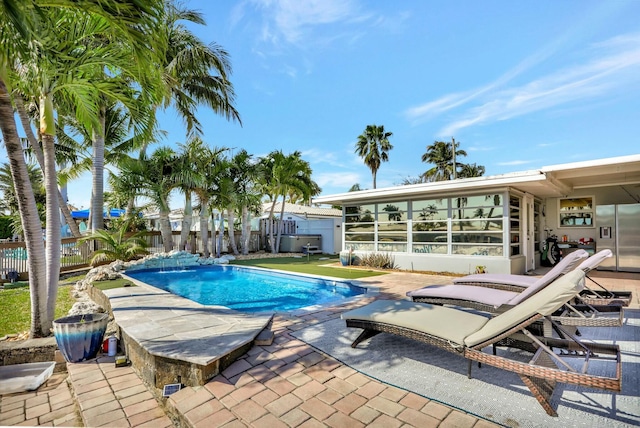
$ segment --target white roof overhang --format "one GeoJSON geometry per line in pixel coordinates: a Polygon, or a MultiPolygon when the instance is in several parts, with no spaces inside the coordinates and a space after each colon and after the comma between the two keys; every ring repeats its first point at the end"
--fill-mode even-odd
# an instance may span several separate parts
{"type": "Polygon", "coordinates": [[[353,203],[365,203],[370,201],[412,199],[427,197],[454,196],[458,194],[469,194],[499,191],[510,189],[516,190],[542,198],[567,196],[575,189],[623,185],[628,186],[640,186],[640,154],[621,157],[543,167],[539,170],[528,171],[492,176],[408,185],[323,196],[314,199],[313,203],[342,205],[353,203]]]}

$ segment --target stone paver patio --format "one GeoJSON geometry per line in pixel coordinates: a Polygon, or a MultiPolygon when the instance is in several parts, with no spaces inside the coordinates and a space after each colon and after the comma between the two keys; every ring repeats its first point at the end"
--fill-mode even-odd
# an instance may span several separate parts
{"type": "MultiPolygon", "coordinates": [[[[477,417],[365,376],[293,337],[290,332],[337,317],[348,308],[360,305],[363,301],[337,307],[328,307],[300,315],[278,314],[273,319],[274,342],[267,346],[254,346],[221,373],[203,386],[189,386],[174,394],[168,399],[157,399],[158,391],[148,387],[131,367],[115,368],[112,357],[101,357],[88,362],[68,365],[68,376],[58,373],[36,391],[2,396],[0,400],[0,425],[59,426],[128,426],[261,427],[356,427],[360,426],[401,427],[487,427],[496,425],[477,417]]],[[[450,278],[398,272],[361,281],[380,288],[381,292],[377,297],[398,299],[404,297],[406,291],[428,284],[448,283],[450,278]]],[[[631,308],[639,308],[640,274],[617,274],[605,272],[593,272],[599,282],[613,289],[633,291],[634,297],[631,308]]]]}

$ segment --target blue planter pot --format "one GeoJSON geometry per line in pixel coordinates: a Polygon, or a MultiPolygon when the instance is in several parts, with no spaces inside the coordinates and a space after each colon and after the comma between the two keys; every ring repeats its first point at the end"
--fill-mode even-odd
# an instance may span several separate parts
{"type": "Polygon", "coordinates": [[[53,321],[53,327],[55,339],[60,350],[66,361],[71,362],[79,362],[94,358],[101,346],[108,322],[108,315],[103,313],[95,313],[97,314],[74,315],[57,319],[53,321]]]}
{"type": "Polygon", "coordinates": [[[346,266],[355,265],[356,259],[356,255],[353,253],[340,253],[340,261],[343,266],[346,266]]]}

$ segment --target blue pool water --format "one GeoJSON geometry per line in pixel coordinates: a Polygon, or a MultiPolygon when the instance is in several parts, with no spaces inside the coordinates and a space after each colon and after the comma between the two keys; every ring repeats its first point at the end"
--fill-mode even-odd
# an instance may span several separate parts
{"type": "Polygon", "coordinates": [[[216,265],[216,266],[190,267],[186,269],[148,269],[126,272],[128,276],[148,284],[205,305],[220,305],[243,312],[282,311],[293,310],[309,306],[336,302],[367,292],[364,288],[355,286],[347,282],[311,278],[290,274],[277,273],[241,267],[216,265]]]}

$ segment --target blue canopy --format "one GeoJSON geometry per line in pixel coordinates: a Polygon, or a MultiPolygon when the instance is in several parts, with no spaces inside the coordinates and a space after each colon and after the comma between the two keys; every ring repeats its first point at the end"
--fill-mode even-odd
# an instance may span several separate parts
{"type": "MultiPolygon", "coordinates": [[[[86,209],[87,210],[79,210],[71,212],[72,218],[77,219],[88,219],[90,210],[86,209]]],[[[119,217],[125,213],[125,210],[119,209],[111,209],[109,212],[105,211],[103,213],[104,218],[112,217],[119,217]]]]}

